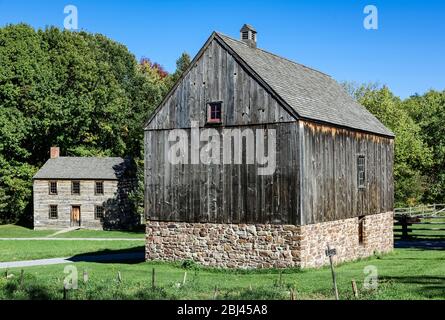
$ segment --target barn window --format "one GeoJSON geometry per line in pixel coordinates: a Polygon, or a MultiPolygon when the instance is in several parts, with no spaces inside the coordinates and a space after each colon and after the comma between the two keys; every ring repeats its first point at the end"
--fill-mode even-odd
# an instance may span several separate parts
{"type": "Polygon", "coordinates": [[[49,186],[49,194],[53,195],[57,195],[57,182],[55,181],[50,181],[49,186]]]}
{"type": "Polygon", "coordinates": [[[357,177],[358,187],[361,188],[365,188],[366,178],[366,165],[365,156],[363,155],[359,155],[357,159],[357,177]]]}
{"type": "Polygon", "coordinates": [[[365,216],[360,216],[358,219],[358,234],[359,244],[362,245],[364,244],[364,226],[365,216]]]}
{"type": "Polygon", "coordinates": [[[72,181],[72,186],[71,184],[72,190],[72,194],[77,195],[81,194],[80,193],[80,182],[78,181],[72,181]]]}
{"type": "Polygon", "coordinates": [[[98,195],[102,195],[104,194],[104,190],[103,181],[96,181],[95,184],[95,194],[98,195]]]}
{"type": "Polygon", "coordinates": [[[95,209],[95,219],[98,220],[102,220],[104,217],[104,207],[102,206],[96,206],[95,209]]]}
{"type": "Polygon", "coordinates": [[[49,219],[58,219],[58,206],[56,205],[50,205],[49,208],[49,219]]]}
{"type": "Polygon", "coordinates": [[[222,121],[222,102],[213,102],[208,104],[208,117],[207,122],[210,123],[221,123],[222,121]]]}

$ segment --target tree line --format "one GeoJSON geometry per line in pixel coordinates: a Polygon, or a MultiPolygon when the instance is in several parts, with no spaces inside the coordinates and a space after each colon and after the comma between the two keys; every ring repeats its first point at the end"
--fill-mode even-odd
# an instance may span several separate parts
{"type": "MultiPolygon", "coordinates": [[[[0,28],[0,222],[29,222],[32,217],[32,177],[48,158],[50,146],[57,145],[64,156],[119,156],[132,158],[140,180],[143,179],[143,123],[190,62],[190,57],[185,53],[178,59],[176,72],[169,74],[158,64],[144,58],[140,61],[124,46],[102,35],[83,32],[62,31],[53,26],[39,31],[23,23],[0,28]]],[[[141,212],[142,200],[142,191],[137,189],[132,196],[135,210],[141,212]]]]}
{"type": "MultiPolygon", "coordinates": [[[[0,223],[29,222],[32,217],[32,177],[48,158],[50,146],[57,145],[65,156],[119,156],[132,158],[140,186],[130,195],[135,210],[141,213],[143,209],[143,123],[168,91],[190,64],[190,56],[185,53],[178,58],[176,71],[170,75],[158,64],[144,58],[139,61],[126,47],[102,35],[85,32],[62,31],[55,27],[36,30],[25,24],[0,27],[0,223]]],[[[396,205],[411,205],[421,203],[444,202],[445,192],[445,92],[431,91],[423,95],[416,95],[404,100],[396,97],[386,86],[345,84],[346,90],[396,134],[395,149],[395,195],[396,205]]]]}

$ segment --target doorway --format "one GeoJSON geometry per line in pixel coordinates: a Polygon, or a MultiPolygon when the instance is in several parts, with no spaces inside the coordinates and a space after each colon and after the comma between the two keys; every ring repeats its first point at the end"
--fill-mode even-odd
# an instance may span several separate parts
{"type": "Polygon", "coordinates": [[[72,206],[71,213],[71,227],[80,227],[81,219],[81,213],[80,206],[72,206]]]}

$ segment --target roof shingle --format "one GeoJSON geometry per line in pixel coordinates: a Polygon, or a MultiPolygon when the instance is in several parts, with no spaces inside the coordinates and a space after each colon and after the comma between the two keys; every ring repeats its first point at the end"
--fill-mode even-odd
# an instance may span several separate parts
{"type": "Polygon", "coordinates": [[[32,179],[92,179],[117,180],[126,168],[125,160],[119,157],[59,157],[57,158],[49,159],[36,174],[32,179]]]}

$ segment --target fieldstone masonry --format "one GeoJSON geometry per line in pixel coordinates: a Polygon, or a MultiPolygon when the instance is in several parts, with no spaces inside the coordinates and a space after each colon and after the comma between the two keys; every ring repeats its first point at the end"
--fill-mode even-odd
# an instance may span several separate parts
{"type": "Polygon", "coordinates": [[[337,248],[336,263],[352,260],[372,255],[374,252],[385,253],[393,250],[393,212],[365,216],[363,229],[364,241],[360,245],[358,231],[359,225],[358,218],[354,218],[303,226],[259,224],[252,225],[240,224],[182,223],[148,221],[146,233],[146,260],[155,260],[172,261],[191,259],[203,265],[217,267],[240,268],[300,267],[305,268],[323,266],[329,262],[324,253],[328,242],[332,248],[337,248]]]}

